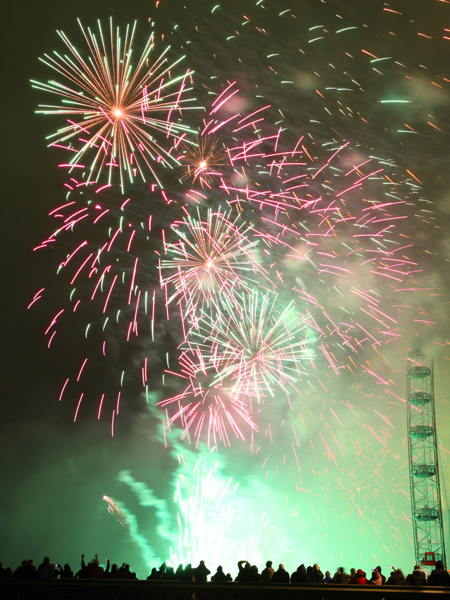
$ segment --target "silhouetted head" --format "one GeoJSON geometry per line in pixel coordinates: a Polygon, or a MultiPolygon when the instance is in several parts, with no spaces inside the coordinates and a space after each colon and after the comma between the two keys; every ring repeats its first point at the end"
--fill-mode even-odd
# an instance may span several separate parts
{"type": "Polygon", "coordinates": [[[381,566],[376,566],[376,570],[381,574],[382,571],[381,566]]]}
{"type": "Polygon", "coordinates": [[[220,564],[217,568],[217,572],[221,573],[223,572],[223,568],[220,564]]]}
{"type": "Polygon", "coordinates": [[[415,565],[414,567],[414,571],[420,571],[420,565],[415,565]]]}
{"type": "Polygon", "coordinates": [[[436,569],[443,570],[444,568],[443,562],[442,560],[438,560],[437,562],[436,560],[436,569]]]}
{"type": "Polygon", "coordinates": [[[272,566],[272,561],[267,561],[266,563],[266,567],[269,568],[273,567],[272,566]]]}

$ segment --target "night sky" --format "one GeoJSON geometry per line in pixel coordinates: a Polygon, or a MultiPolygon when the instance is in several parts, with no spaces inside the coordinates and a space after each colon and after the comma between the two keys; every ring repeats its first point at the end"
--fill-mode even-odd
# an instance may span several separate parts
{"type": "MultiPolygon", "coordinates": [[[[37,3],[9,3],[3,20],[3,216],[4,380],[1,417],[2,488],[0,511],[1,562],[13,566],[28,556],[39,561],[46,553],[58,562],[77,563],[80,552],[131,563],[143,575],[149,566],[133,535],[106,512],[103,494],[118,500],[139,522],[139,531],[149,539],[156,558],[168,558],[163,535],[157,534],[158,516],[117,475],[126,470],[143,483],[176,514],[173,497],[179,450],[165,450],[154,414],[150,414],[137,382],[132,382],[116,426],[115,438],[111,438],[108,422],[97,422],[95,404],[87,405],[73,425],[73,399],[56,402],[68,365],[79,361],[78,335],[66,325],[63,348],[49,352],[43,335],[50,313],[44,301],[27,312],[26,306],[37,289],[44,287],[55,306],[67,293],[54,271],[57,260],[51,251],[33,253],[33,248],[52,231],[48,212],[64,200],[65,173],[56,167],[60,155],[46,148],[44,137],[59,126],[58,118],[33,114],[44,95],[31,89],[29,79],[48,80],[51,76],[37,58],[60,45],[54,30],[61,28],[77,40],[76,17],[88,25],[112,15],[118,25],[137,19],[144,27],[150,17],[156,18],[159,32],[167,31],[170,43],[188,53],[186,61],[196,72],[199,97],[203,98],[213,76],[220,80],[237,79],[246,97],[257,97],[278,107],[296,132],[308,131],[319,144],[334,136],[355,141],[369,153],[394,160],[396,174],[411,170],[421,181],[420,199],[411,209],[405,233],[414,239],[422,269],[421,284],[434,290],[416,302],[421,317],[437,322],[436,327],[405,331],[403,341],[372,359],[375,366],[388,368],[393,392],[404,398],[405,354],[413,343],[423,343],[427,356],[435,358],[444,501],[449,512],[450,468],[448,281],[450,206],[448,57],[450,14],[446,3],[430,0],[361,3],[356,0],[266,0],[267,11],[251,0],[223,2],[221,9],[211,13],[215,2],[163,0],[157,9],[153,2],[81,0],[75,4],[44,1],[37,3]],[[351,67],[363,90],[339,106],[331,91],[326,103],[312,89],[345,86],[349,81],[345,50],[367,48],[396,58],[403,66],[386,67],[381,76],[371,70],[366,55],[358,54],[351,67]],[[308,28],[322,24],[335,31],[340,25],[359,27],[351,41],[334,35],[308,45],[308,28]],[[412,106],[383,108],[377,100],[409,92],[412,106]],[[398,133],[406,121],[418,134],[398,133]],[[354,114],[357,109],[367,117],[367,124],[354,114]],[[278,17],[284,9],[291,9],[291,17],[278,17]],[[403,14],[383,12],[384,5],[403,14]],[[266,57],[279,52],[273,63],[266,57]]],[[[317,390],[303,404],[296,397],[293,410],[279,414],[273,404],[266,410],[276,423],[273,446],[265,439],[259,456],[249,455],[244,443],[223,452],[223,472],[243,487],[243,510],[252,511],[251,499],[268,493],[266,485],[276,489],[255,529],[275,524],[280,529],[267,537],[273,544],[273,556],[265,557],[278,561],[276,549],[284,543],[283,529],[293,528],[303,548],[299,553],[289,538],[279,552],[291,570],[300,562],[324,561],[322,567],[332,570],[340,563],[369,569],[376,564],[409,568],[413,560],[410,538],[405,409],[401,402],[394,403],[368,375],[338,378],[319,400],[324,415],[329,392],[345,425],[339,431],[339,442],[353,448],[339,458],[339,467],[333,466],[320,446],[321,423],[314,406],[321,391],[317,390]],[[285,465],[288,421],[301,415],[303,485],[296,480],[295,465],[285,465]],[[383,432],[373,408],[388,416],[392,425],[386,446],[361,433],[365,422],[383,432]],[[342,551],[350,541],[342,530],[353,522],[361,545],[346,558],[342,551]],[[374,501],[374,508],[362,515],[349,508],[358,493],[361,507],[374,501]],[[339,403],[350,397],[355,400],[356,410],[348,417],[339,403]],[[260,468],[265,456],[273,462],[266,472],[260,468]],[[333,499],[335,486],[342,497],[333,499]],[[392,525],[387,541],[381,539],[392,525]]],[[[122,369],[117,357],[95,383],[107,390],[116,369],[122,369]]],[[[187,463],[194,462],[194,449],[186,449],[187,463]]],[[[128,358],[131,364],[139,351],[138,343],[128,358]]]]}

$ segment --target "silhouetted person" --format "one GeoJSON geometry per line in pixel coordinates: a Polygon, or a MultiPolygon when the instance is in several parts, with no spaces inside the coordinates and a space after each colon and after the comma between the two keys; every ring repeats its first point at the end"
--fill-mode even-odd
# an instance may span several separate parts
{"type": "MultiPolygon", "coordinates": [[[[93,579],[100,579],[104,578],[105,574],[104,568],[100,566],[99,561],[98,555],[96,554],[91,562],[89,562],[87,568],[88,574],[88,578],[93,579]]],[[[109,567],[108,570],[109,572],[109,567]]]]}
{"type": "Polygon", "coordinates": [[[374,569],[372,572],[371,578],[370,580],[370,584],[378,586],[381,586],[382,584],[382,579],[381,575],[377,569],[374,569]]]}
{"type": "Polygon", "coordinates": [[[171,581],[175,580],[175,575],[173,567],[167,566],[165,571],[162,577],[163,580],[171,580],[171,581]]]}
{"type": "Polygon", "coordinates": [[[265,569],[262,570],[260,579],[262,584],[268,584],[271,582],[273,575],[275,571],[272,566],[272,561],[268,561],[267,560],[265,569]]]}
{"type": "Polygon", "coordinates": [[[86,568],[87,568],[86,564],[84,560],[84,554],[82,554],[81,557],[81,563],[79,571],[76,572],[75,577],[81,579],[86,578],[86,568]]]}
{"type": "Polygon", "coordinates": [[[179,581],[182,581],[184,578],[184,574],[183,565],[180,563],[177,568],[175,572],[175,579],[179,581]]]}
{"type": "Polygon", "coordinates": [[[61,566],[56,564],[52,564],[51,562],[50,566],[49,577],[47,578],[52,579],[56,579],[59,577],[62,570],[61,566]]]}
{"type": "Polygon", "coordinates": [[[351,577],[349,574],[345,573],[345,571],[343,567],[339,567],[333,577],[332,582],[337,584],[341,584],[345,585],[350,583],[351,581],[351,577]]]}
{"type": "Polygon", "coordinates": [[[118,570],[117,574],[119,579],[131,579],[135,580],[136,579],[136,575],[135,573],[130,571],[130,565],[124,562],[118,570]]]}
{"type": "Polygon", "coordinates": [[[17,578],[24,578],[23,576],[24,568],[27,562],[26,560],[22,560],[20,565],[15,569],[14,573],[14,577],[17,578]]]}
{"type": "Polygon", "coordinates": [[[435,568],[428,577],[428,584],[434,586],[450,586],[450,576],[446,569],[445,569],[442,561],[438,560],[436,563],[435,568]]]}
{"type": "Polygon", "coordinates": [[[385,585],[386,583],[386,577],[383,575],[381,566],[377,566],[376,569],[379,572],[382,579],[382,585],[385,585]]]}
{"type": "Polygon", "coordinates": [[[355,582],[357,585],[365,585],[368,583],[366,577],[366,573],[361,569],[359,569],[356,571],[355,582]]]}
{"type": "Polygon", "coordinates": [[[308,578],[307,574],[306,569],[303,563],[302,564],[298,566],[297,570],[292,573],[291,578],[291,583],[299,584],[302,583],[306,583],[308,582],[308,578]]]}
{"type": "Polygon", "coordinates": [[[23,560],[18,568],[13,572],[13,577],[28,580],[37,578],[37,571],[32,560],[23,560]]]}
{"type": "Polygon", "coordinates": [[[199,563],[199,565],[195,568],[194,572],[195,580],[198,583],[206,583],[207,579],[207,577],[210,573],[210,570],[206,567],[205,563],[202,559],[199,563]]]}
{"type": "Polygon", "coordinates": [[[421,570],[420,565],[415,565],[413,572],[408,575],[406,579],[406,585],[417,586],[426,586],[426,577],[425,573],[421,570]]]}
{"type": "Polygon", "coordinates": [[[324,582],[324,576],[320,569],[320,567],[317,563],[313,565],[311,573],[311,582],[313,583],[320,584],[324,582]]]}
{"type": "Polygon", "coordinates": [[[115,562],[114,564],[110,565],[110,568],[107,574],[105,574],[108,579],[118,579],[118,566],[115,562]]]}
{"type": "Polygon", "coordinates": [[[277,571],[273,574],[272,579],[272,583],[278,583],[276,584],[285,583],[289,583],[290,580],[289,573],[285,570],[284,565],[280,563],[277,571]]]}
{"type": "Polygon", "coordinates": [[[76,577],[86,579],[95,579],[103,577],[103,569],[100,568],[98,564],[98,557],[91,561],[86,564],[85,560],[85,556],[83,553],[81,556],[81,569],[77,572],[76,577]]]}
{"type": "Polygon", "coordinates": [[[74,577],[73,571],[68,563],[65,563],[60,573],[60,578],[63,579],[73,579],[74,577]]]}
{"type": "Polygon", "coordinates": [[[216,573],[211,577],[211,581],[214,583],[225,583],[226,579],[226,576],[221,565],[220,564],[217,568],[216,573]]]}
{"type": "Polygon", "coordinates": [[[394,569],[391,573],[387,581],[388,586],[389,585],[404,585],[405,583],[405,578],[403,573],[401,569],[394,569]]]}
{"type": "Polygon", "coordinates": [[[183,581],[189,582],[193,582],[194,572],[191,563],[189,563],[185,566],[183,574],[183,581]]]}
{"type": "Polygon", "coordinates": [[[49,557],[45,556],[41,564],[38,566],[37,571],[37,577],[40,579],[48,579],[50,578],[50,574],[52,570],[49,557]]]}
{"type": "Polygon", "coordinates": [[[3,578],[9,578],[13,576],[12,571],[10,567],[3,567],[2,563],[0,563],[0,577],[3,578]]]}
{"type": "Polygon", "coordinates": [[[261,578],[258,568],[255,564],[250,567],[249,573],[249,577],[248,581],[252,583],[259,583],[261,578]]]}
{"type": "Polygon", "coordinates": [[[245,560],[241,560],[239,561],[238,562],[238,574],[235,579],[235,581],[242,583],[246,583],[246,582],[250,581],[251,575],[251,566],[249,562],[245,560]]]}
{"type": "Polygon", "coordinates": [[[159,580],[160,578],[160,574],[157,568],[156,567],[152,567],[150,575],[147,577],[147,581],[152,581],[159,580]]]}

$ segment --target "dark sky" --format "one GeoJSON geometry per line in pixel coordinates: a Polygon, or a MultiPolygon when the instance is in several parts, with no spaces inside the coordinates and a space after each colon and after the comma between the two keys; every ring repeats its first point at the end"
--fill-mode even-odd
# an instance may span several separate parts
{"type": "MultiPolygon", "coordinates": [[[[28,313],[25,307],[37,288],[49,286],[57,296],[52,256],[32,252],[33,246],[46,236],[51,227],[47,214],[61,199],[63,176],[55,166],[55,157],[45,146],[44,137],[52,130],[50,120],[32,113],[39,100],[28,79],[48,77],[36,58],[57,46],[56,28],[74,32],[76,16],[88,24],[98,17],[113,15],[117,22],[147,18],[158,14],[151,1],[79,0],[76,4],[43,0],[39,2],[8,2],[2,20],[3,97],[2,192],[3,237],[2,301],[3,331],[3,386],[1,398],[0,449],[2,460],[2,490],[0,500],[0,536],[4,563],[17,563],[21,558],[32,556],[38,559],[46,552],[70,561],[80,552],[95,549],[105,556],[113,547],[116,561],[128,554],[138,560],[119,528],[111,526],[99,498],[99,479],[105,482],[102,493],[114,494],[114,478],[118,471],[133,465],[137,474],[144,473],[143,455],[152,457],[159,443],[150,439],[140,421],[143,411],[138,401],[124,410],[117,437],[111,441],[108,428],[87,417],[73,427],[71,405],[57,404],[56,397],[65,364],[46,350],[42,332],[47,321],[45,306],[28,313]]],[[[411,151],[415,168],[428,177],[425,188],[428,193],[443,196],[448,189],[448,163],[447,144],[425,131],[426,153],[410,140],[394,145],[386,132],[380,145],[402,163],[406,152],[411,151]]],[[[204,57],[217,50],[210,69],[220,71],[228,59],[217,37],[223,26],[233,30],[232,23],[239,23],[242,3],[231,0],[227,5],[223,23],[205,24],[205,48],[197,42],[193,58],[200,78],[207,76],[201,67],[204,57]]],[[[330,2],[330,15],[339,12],[345,15],[344,21],[370,22],[371,30],[368,42],[386,35],[385,15],[380,14],[381,2],[354,1],[330,2]],[[363,12],[361,4],[371,4],[373,13],[363,12]]],[[[417,30],[431,31],[437,38],[448,17],[448,7],[431,0],[391,3],[417,20],[417,30]]],[[[202,22],[207,1],[185,2],[191,6],[186,12],[178,0],[162,0],[160,11],[163,23],[178,21],[189,30],[194,22],[202,22]]],[[[448,61],[448,49],[439,39],[428,44],[420,38],[407,56],[416,65],[423,60],[436,73],[442,73],[448,61]]],[[[306,23],[316,24],[324,15],[320,0],[306,2],[279,2],[284,6],[298,8],[306,23]]],[[[429,266],[437,271],[439,281],[448,266],[440,254],[442,247],[430,242],[429,266]]],[[[244,48],[242,55],[254,66],[246,81],[250,87],[259,51],[257,45],[244,48]]],[[[448,204],[439,208],[444,230],[432,233],[440,240],[448,236],[448,204]]],[[[405,19],[397,28],[400,37],[413,26],[405,19]]],[[[448,103],[431,108],[440,116],[448,115],[448,103]]],[[[299,107],[289,97],[285,112],[295,114],[299,107]]],[[[368,135],[369,146],[373,146],[378,130],[375,126],[368,135]]],[[[274,23],[272,35],[282,37],[283,26],[274,23]]],[[[155,461],[154,478],[160,479],[164,458],[159,466],[155,461]]],[[[373,119],[378,126],[382,120],[374,105],[373,119]]],[[[291,65],[288,54],[283,67],[288,72],[291,65]]],[[[360,103],[370,111],[371,98],[360,103]]],[[[397,44],[394,50],[400,54],[406,50],[397,44]]],[[[308,108],[310,116],[315,112],[312,103],[308,108]]],[[[326,52],[331,58],[334,50],[331,46],[326,52]]],[[[424,232],[418,224],[418,235],[424,232]]]]}

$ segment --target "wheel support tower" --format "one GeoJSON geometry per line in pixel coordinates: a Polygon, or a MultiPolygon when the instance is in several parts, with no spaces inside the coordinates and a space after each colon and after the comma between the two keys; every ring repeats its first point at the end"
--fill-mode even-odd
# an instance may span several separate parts
{"type": "Polygon", "coordinates": [[[407,373],[407,418],[410,486],[415,554],[417,564],[430,564],[433,559],[445,561],[445,548],[442,507],[440,487],[435,407],[433,363],[425,361],[419,350],[409,354],[407,373]]]}

